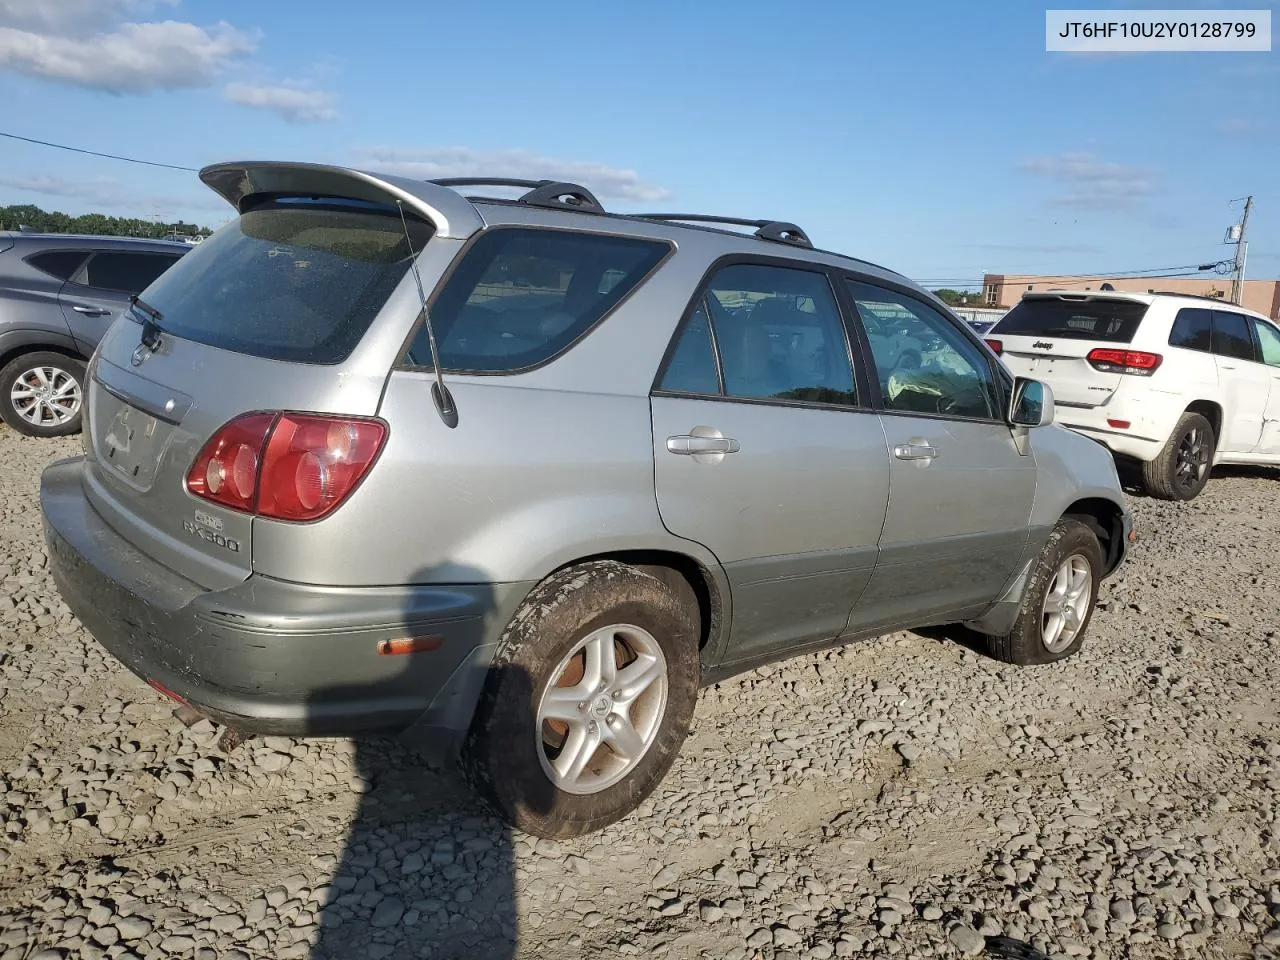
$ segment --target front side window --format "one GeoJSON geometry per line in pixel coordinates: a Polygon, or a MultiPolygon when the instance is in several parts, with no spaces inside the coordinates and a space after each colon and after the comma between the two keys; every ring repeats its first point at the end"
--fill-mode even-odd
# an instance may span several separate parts
{"type": "Polygon", "coordinates": [[[1251,318],[1260,345],[1262,362],[1270,366],[1280,367],[1280,331],[1270,324],[1251,318]]]}
{"type": "Polygon", "coordinates": [[[1213,352],[1220,356],[1256,362],[1257,358],[1249,326],[1249,319],[1244,315],[1232,312],[1214,310],[1213,315],[1213,352]]]}
{"type": "Polygon", "coordinates": [[[976,419],[998,419],[1000,391],[984,354],[944,316],[924,302],[907,295],[852,279],[847,283],[871,346],[886,410],[898,412],[935,414],[976,419]]]}
{"type": "Polygon", "coordinates": [[[719,393],[732,398],[802,402],[854,407],[858,401],[845,331],[826,275],[800,269],[759,264],[732,264],[717,271],[682,334],[658,388],[675,392],[719,393]],[[707,349],[709,343],[718,351],[719,372],[715,362],[716,354],[707,349]]]}
{"type": "MultiPolygon", "coordinates": [[[[644,281],[670,250],[668,244],[645,239],[530,228],[496,228],[476,239],[445,283],[430,310],[443,370],[489,373],[510,372],[547,362],[578,340],[644,281]]],[[[424,326],[413,341],[405,358],[409,365],[426,367],[432,364],[430,342],[424,326]]]]}
{"type": "Polygon", "coordinates": [[[1205,352],[1212,352],[1213,315],[1211,310],[1196,308],[1184,308],[1179,310],[1175,318],[1168,340],[1170,346],[1205,352]]]}
{"type": "Polygon", "coordinates": [[[87,264],[84,283],[91,287],[133,294],[141,293],[180,258],[171,255],[112,251],[95,253],[87,264]]]}

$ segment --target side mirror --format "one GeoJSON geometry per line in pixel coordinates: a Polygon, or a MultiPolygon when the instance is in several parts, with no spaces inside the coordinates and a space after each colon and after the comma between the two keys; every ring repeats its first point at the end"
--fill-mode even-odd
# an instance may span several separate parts
{"type": "Polygon", "coordinates": [[[1051,388],[1043,382],[1029,378],[1016,377],[1008,421],[1014,426],[1036,427],[1051,424],[1054,419],[1054,400],[1051,388]]]}

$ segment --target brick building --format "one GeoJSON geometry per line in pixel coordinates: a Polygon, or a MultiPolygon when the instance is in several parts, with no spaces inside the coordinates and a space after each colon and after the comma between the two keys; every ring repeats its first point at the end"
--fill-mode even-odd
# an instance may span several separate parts
{"type": "MultiPolygon", "coordinates": [[[[1222,277],[1179,279],[1122,278],[1110,279],[1102,277],[1083,280],[1073,277],[1056,277],[1003,274],[985,274],[984,279],[984,304],[990,307],[1012,308],[1026,291],[1062,290],[1075,292],[1096,291],[1108,283],[1115,291],[1140,293],[1161,292],[1178,293],[1221,298],[1224,302],[1230,299],[1231,279],[1222,277]]],[[[1242,306],[1280,321],[1280,280],[1245,280],[1242,306]]]]}

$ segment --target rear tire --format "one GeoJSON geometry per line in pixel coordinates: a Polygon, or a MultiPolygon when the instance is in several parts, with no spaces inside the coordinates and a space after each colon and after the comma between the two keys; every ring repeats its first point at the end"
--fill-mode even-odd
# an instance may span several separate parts
{"type": "Polygon", "coordinates": [[[986,652],[995,659],[1018,665],[1047,664],[1068,658],[1080,650],[1093,614],[1104,564],[1103,550],[1095,531],[1079,520],[1064,518],[1056,525],[1031,572],[1012,631],[1004,636],[984,635],[986,652]]]}
{"type": "Polygon", "coordinates": [[[1216,448],[1216,439],[1212,426],[1205,417],[1198,413],[1188,412],[1183,414],[1164,447],[1156,458],[1142,464],[1143,487],[1149,495],[1155,498],[1174,501],[1187,501],[1195,498],[1204,488],[1211,472],[1216,448]]]}
{"type": "Polygon", "coordinates": [[[86,365],[81,360],[62,354],[49,351],[35,351],[18,356],[0,371],[0,416],[12,429],[26,436],[53,437],[76,434],[81,431],[86,365]]]}
{"type": "Polygon", "coordinates": [[[535,588],[517,612],[503,636],[462,752],[463,771],[475,791],[510,825],[540,838],[565,839],[592,832],[624,817],[640,805],[667,773],[689,731],[699,686],[699,611],[666,584],[634,567],[613,561],[595,561],[559,572],[535,588]]]}

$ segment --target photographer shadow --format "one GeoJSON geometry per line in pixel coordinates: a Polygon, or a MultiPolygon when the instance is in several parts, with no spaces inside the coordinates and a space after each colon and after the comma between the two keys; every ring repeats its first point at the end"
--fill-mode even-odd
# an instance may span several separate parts
{"type": "MultiPolygon", "coordinates": [[[[517,904],[515,852],[510,828],[490,812],[463,779],[452,745],[441,742],[412,745],[397,737],[354,738],[358,805],[318,919],[318,935],[312,940],[311,960],[417,960],[421,958],[466,958],[470,960],[502,960],[516,956],[520,932],[517,904]]],[[[403,690],[438,689],[441,659],[429,651],[387,658],[402,671],[389,686],[403,690]]],[[[314,698],[317,714],[325,703],[368,696],[368,688],[349,686],[326,690],[314,698]]],[[[441,627],[405,610],[402,624],[406,638],[434,632],[441,627]]],[[[483,601],[484,632],[492,637],[498,612],[490,590],[483,601]]],[[[553,786],[548,780],[539,795],[524,798],[532,810],[550,810],[553,786]]],[[[522,670],[519,689],[532,711],[536,709],[531,678],[522,670]]],[[[432,583],[431,570],[420,571],[416,583],[432,583]]],[[[478,572],[468,592],[485,579],[478,572]]],[[[468,670],[487,672],[486,667],[464,666],[468,670]]]]}

